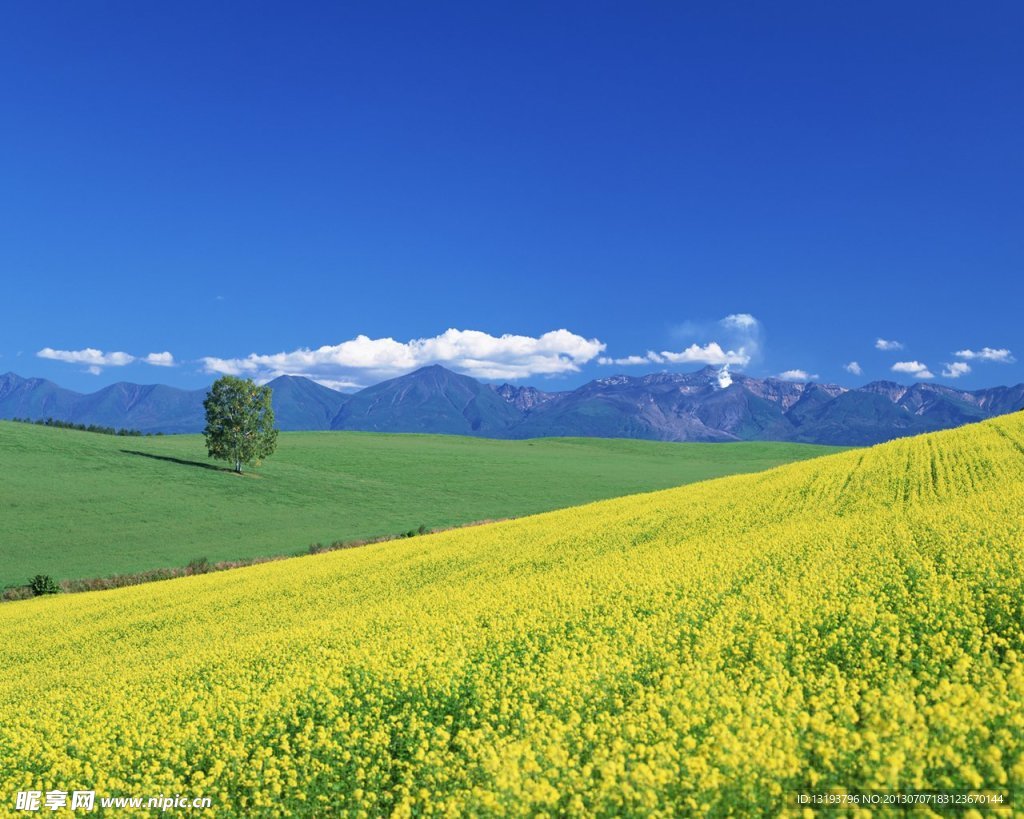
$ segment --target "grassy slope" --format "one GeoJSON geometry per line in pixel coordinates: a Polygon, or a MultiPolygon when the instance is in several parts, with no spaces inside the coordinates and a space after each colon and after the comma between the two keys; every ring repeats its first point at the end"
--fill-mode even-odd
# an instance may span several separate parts
{"type": "Polygon", "coordinates": [[[222,815],[567,815],[590,816],[779,815],[793,790],[827,786],[905,788],[1024,787],[1024,413],[985,423],[770,470],[438,535],[109,592],[24,601],[0,606],[0,662],[8,683],[0,688],[0,800],[34,784],[114,793],[173,792],[211,794],[222,815]]]}
{"type": "Polygon", "coordinates": [[[444,436],[355,433],[283,433],[276,454],[251,476],[241,478],[209,467],[201,437],[125,438],[0,422],[0,586],[23,582],[31,575],[45,572],[63,580],[181,565],[196,557],[221,560],[296,552],[314,543],[399,533],[425,524],[428,528],[528,514],[610,497],[768,467],[833,451],[826,447],[768,443],[712,445],[615,440],[575,439],[506,442],[444,436]]]}

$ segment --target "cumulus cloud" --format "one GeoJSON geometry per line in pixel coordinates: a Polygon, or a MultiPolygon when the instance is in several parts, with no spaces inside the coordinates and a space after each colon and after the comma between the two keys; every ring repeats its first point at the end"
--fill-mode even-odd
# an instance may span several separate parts
{"type": "Polygon", "coordinates": [[[967,349],[961,350],[954,353],[956,357],[968,360],[975,360],[1002,363],[1014,363],[1015,359],[1010,350],[1003,348],[996,349],[988,347],[985,347],[978,351],[967,349]]]}
{"type": "Polygon", "coordinates": [[[727,346],[735,350],[738,355],[747,359],[741,364],[738,360],[734,362],[743,366],[760,358],[764,335],[763,325],[752,315],[748,313],[737,313],[726,316],[718,322],[718,328],[715,335],[721,333],[727,346]]]}
{"type": "Polygon", "coordinates": [[[151,353],[144,357],[139,357],[123,352],[106,352],[93,348],[86,348],[79,350],[60,350],[46,347],[36,353],[38,357],[62,362],[87,365],[87,372],[96,375],[101,373],[104,367],[121,367],[137,362],[166,367],[175,365],[174,356],[169,352],[151,353]]]}
{"type": "Polygon", "coordinates": [[[746,331],[759,327],[759,321],[752,315],[748,313],[737,313],[728,315],[719,322],[723,327],[746,331]]]}
{"type": "Polygon", "coordinates": [[[893,340],[887,340],[882,338],[878,338],[875,343],[875,348],[884,351],[896,351],[904,349],[903,343],[893,340]]]}
{"type": "Polygon", "coordinates": [[[321,377],[312,378],[321,385],[337,391],[346,391],[363,389],[362,388],[367,385],[350,379],[333,379],[321,377]]]}
{"type": "Polygon", "coordinates": [[[631,366],[647,364],[681,363],[715,365],[746,365],[751,358],[742,350],[725,350],[716,342],[711,342],[703,346],[695,344],[679,352],[665,351],[658,353],[651,351],[642,356],[634,355],[618,358],[600,357],[597,362],[602,365],[631,366]]]}
{"type": "Polygon", "coordinates": [[[856,376],[859,376],[863,374],[862,366],[856,361],[852,361],[844,365],[844,369],[848,372],[856,376]]]}
{"type": "Polygon", "coordinates": [[[150,353],[143,360],[147,363],[154,366],[169,367],[175,366],[176,363],[172,354],[166,351],[159,353],[150,353]]]}
{"type": "Polygon", "coordinates": [[[633,366],[654,363],[660,364],[665,362],[664,358],[658,354],[652,351],[648,351],[645,355],[633,355],[619,358],[605,357],[600,357],[597,362],[602,365],[633,366]]]}
{"type": "Polygon", "coordinates": [[[89,348],[78,350],[60,350],[46,347],[36,353],[39,358],[61,361],[68,363],[79,363],[88,365],[92,367],[115,366],[125,366],[135,361],[135,356],[122,352],[115,352],[105,353],[97,349],[89,348]]]}
{"type": "Polygon", "coordinates": [[[553,375],[579,371],[580,367],[597,357],[607,347],[604,343],[560,329],[535,337],[508,334],[496,337],[480,331],[451,329],[440,335],[403,342],[390,338],[371,339],[364,334],[338,344],[271,354],[251,354],[243,358],[204,357],[202,361],[207,372],[268,379],[283,375],[301,375],[321,382],[357,386],[361,383],[361,377],[380,378],[392,377],[430,364],[440,364],[462,373],[481,378],[513,380],[536,375],[553,375]]]}
{"type": "Polygon", "coordinates": [[[701,325],[690,321],[676,330],[680,335],[717,336],[714,340],[701,340],[705,343],[695,342],[679,351],[663,350],[659,352],[649,351],[643,355],[631,355],[623,357],[600,357],[597,362],[602,365],[635,366],[646,364],[699,364],[715,366],[746,366],[759,354],[762,329],[759,321],[749,313],[733,313],[716,322],[701,325]]]}
{"type": "Polygon", "coordinates": [[[820,377],[816,374],[810,374],[806,371],[801,369],[790,369],[781,373],[776,377],[782,380],[793,381],[805,381],[814,380],[820,377]]]}
{"type": "Polygon", "coordinates": [[[946,364],[941,374],[944,378],[958,378],[971,372],[971,366],[964,362],[955,362],[946,364]]]}
{"type": "Polygon", "coordinates": [[[724,350],[718,342],[710,342],[704,345],[693,344],[679,352],[664,351],[660,354],[663,359],[670,363],[690,363],[712,365],[736,365],[743,366],[749,363],[751,357],[742,347],[737,350],[724,350]]]}
{"type": "Polygon", "coordinates": [[[934,377],[933,373],[929,371],[927,365],[917,361],[905,361],[894,363],[890,369],[894,372],[908,374],[920,379],[929,379],[934,377]]]}

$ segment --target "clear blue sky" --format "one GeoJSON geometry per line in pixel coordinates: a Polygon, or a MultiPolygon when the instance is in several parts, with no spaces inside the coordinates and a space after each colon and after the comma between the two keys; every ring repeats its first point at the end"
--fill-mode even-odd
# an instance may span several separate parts
{"type": "Polygon", "coordinates": [[[0,370],[47,377],[76,389],[94,389],[117,380],[200,386],[216,371],[309,373],[331,383],[367,383],[431,360],[476,374],[562,388],[615,372],[639,373],[734,360],[733,368],[761,376],[796,370],[844,385],[930,373],[936,382],[971,388],[1024,381],[1024,6],[1017,2],[785,3],[416,3],[92,2],[7,4],[0,19],[0,276],[0,370]],[[176,366],[156,367],[139,359],[169,351],[176,366]],[[900,342],[904,349],[877,350],[878,339],[900,342]]]}

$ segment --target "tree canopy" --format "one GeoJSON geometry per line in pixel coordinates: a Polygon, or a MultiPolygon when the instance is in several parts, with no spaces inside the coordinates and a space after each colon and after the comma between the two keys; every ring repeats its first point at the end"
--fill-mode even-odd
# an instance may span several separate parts
{"type": "Polygon", "coordinates": [[[204,431],[209,456],[228,461],[236,473],[241,473],[243,465],[257,465],[275,451],[278,431],[274,426],[275,420],[272,405],[272,391],[270,387],[257,385],[251,380],[225,375],[213,384],[204,402],[206,414],[206,427],[204,431]]]}

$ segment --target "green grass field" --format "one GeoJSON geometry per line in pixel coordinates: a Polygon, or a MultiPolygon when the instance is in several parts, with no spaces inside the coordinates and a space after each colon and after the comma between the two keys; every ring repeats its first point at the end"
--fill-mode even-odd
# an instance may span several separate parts
{"type": "Polygon", "coordinates": [[[207,458],[201,435],[125,438],[0,421],[0,587],[23,583],[37,572],[68,580],[182,565],[199,556],[213,561],[295,553],[314,543],[389,535],[419,527],[438,528],[481,520],[518,516],[741,472],[753,472],[835,451],[829,447],[779,443],[681,444],[595,439],[550,439],[503,441],[442,436],[328,432],[282,433],[277,453],[260,468],[239,478],[207,458]]]}

